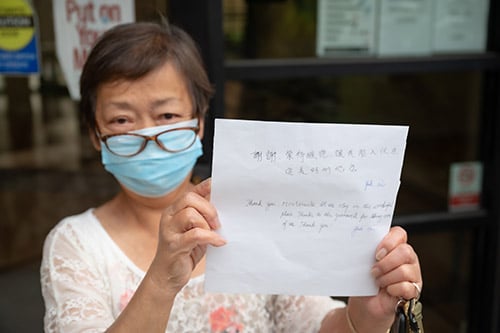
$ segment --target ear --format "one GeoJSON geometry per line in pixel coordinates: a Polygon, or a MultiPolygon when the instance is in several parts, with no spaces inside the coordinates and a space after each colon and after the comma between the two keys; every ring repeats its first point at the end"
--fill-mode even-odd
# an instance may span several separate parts
{"type": "Polygon", "coordinates": [[[101,150],[101,143],[99,139],[95,130],[93,130],[89,128],[89,136],[92,143],[92,144],[96,150],[100,152],[101,150]]]}

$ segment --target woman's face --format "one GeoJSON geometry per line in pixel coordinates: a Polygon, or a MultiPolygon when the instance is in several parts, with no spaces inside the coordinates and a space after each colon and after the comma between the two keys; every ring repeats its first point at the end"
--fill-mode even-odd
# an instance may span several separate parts
{"type": "MultiPolygon", "coordinates": [[[[96,114],[96,122],[99,133],[103,135],[122,133],[143,128],[170,124],[191,119],[194,117],[193,105],[184,79],[170,63],[166,64],[137,81],[128,81],[122,80],[101,85],[97,91],[96,114]]],[[[200,137],[203,133],[203,119],[199,119],[200,137]]]]}

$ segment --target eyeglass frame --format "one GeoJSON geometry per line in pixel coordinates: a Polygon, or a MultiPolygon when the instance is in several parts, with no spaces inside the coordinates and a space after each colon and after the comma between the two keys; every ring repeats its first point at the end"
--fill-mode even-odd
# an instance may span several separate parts
{"type": "Polygon", "coordinates": [[[98,137],[106,146],[109,151],[113,154],[117,156],[124,157],[132,157],[137,155],[144,151],[149,141],[153,141],[163,150],[172,153],[177,153],[188,149],[196,142],[196,136],[192,143],[185,148],[177,150],[168,149],[158,140],[158,136],[170,132],[181,130],[192,130],[198,136],[200,129],[199,125],[195,127],[183,127],[168,129],[166,130],[151,136],[135,133],[119,133],[104,135],[104,136],[100,134],[98,128],[96,132],[98,137]],[[136,153],[128,155],[124,155],[115,153],[108,145],[107,140],[112,137],[122,136],[125,135],[129,135],[143,138],[144,139],[140,149],[136,153]]]}

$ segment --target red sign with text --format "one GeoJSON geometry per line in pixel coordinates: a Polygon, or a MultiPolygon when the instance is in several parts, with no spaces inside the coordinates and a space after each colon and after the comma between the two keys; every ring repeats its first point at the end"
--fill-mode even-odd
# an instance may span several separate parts
{"type": "Polygon", "coordinates": [[[71,97],[77,101],[79,98],[79,79],[83,66],[90,51],[95,42],[103,32],[118,24],[135,21],[135,17],[134,0],[53,0],[53,11],[57,54],[71,97]]]}

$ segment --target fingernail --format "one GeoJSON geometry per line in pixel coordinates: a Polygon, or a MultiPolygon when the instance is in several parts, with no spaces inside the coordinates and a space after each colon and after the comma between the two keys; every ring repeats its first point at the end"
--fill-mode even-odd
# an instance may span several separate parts
{"type": "Polygon", "coordinates": [[[216,216],[213,221],[214,223],[213,222],[214,226],[213,224],[213,230],[216,230],[220,228],[221,226],[218,216],[216,216]]]}
{"type": "Polygon", "coordinates": [[[372,277],[376,278],[380,275],[380,271],[381,272],[379,268],[375,267],[373,268],[372,268],[371,272],[370,272],[372,276],[372,277]]]}
{"type": "Polygon", "coordinates": [[[227,242],[224,238],[220,237],[219,236],[218,245],[219,246],[221,246],[227,244],[227,242]]]}
{"type": "Polygon", "coordinates": [[[384,248],[381,249],[377,252],[375,257],[377,261],[379,261],[384,258],[387,254],[387,250],[384,248]]]}

